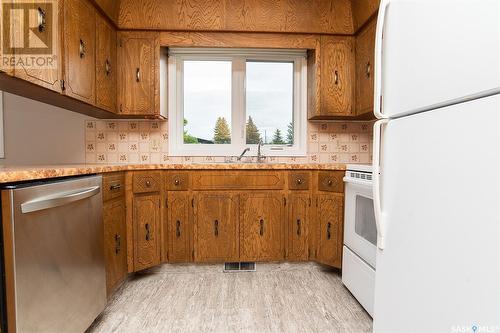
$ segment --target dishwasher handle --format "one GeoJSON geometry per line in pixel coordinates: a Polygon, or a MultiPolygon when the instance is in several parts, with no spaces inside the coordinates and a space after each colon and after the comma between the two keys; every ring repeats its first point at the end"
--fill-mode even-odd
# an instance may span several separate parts
{"type": "Polygon", "coordinates": [[[100,191],[100,186],[93,186],[75,191],[63,192],[43,197],[26,202],[21,204],[21,213],[28,213],[61,206],[77,201],[91,197],[99,193],[100,191]]]}

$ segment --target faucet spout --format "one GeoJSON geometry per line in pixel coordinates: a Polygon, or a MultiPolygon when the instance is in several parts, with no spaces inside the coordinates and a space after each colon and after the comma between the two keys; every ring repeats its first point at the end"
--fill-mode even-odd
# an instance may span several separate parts
{"type": "Polygon", "coordinates": [[[245,148],[241,154],[237,159],[239,161],[241,161],[242,157],[249,151],[250,151],[250,148],[245,148]]]}

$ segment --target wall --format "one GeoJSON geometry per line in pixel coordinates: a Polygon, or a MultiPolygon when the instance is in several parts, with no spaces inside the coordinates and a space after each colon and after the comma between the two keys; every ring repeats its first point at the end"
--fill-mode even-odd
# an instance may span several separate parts
{"type": "MultiPolygon", "coordinates": [[[[86,163],[118,163],[122,164],[133,163],[177,163],[224,162],[228,157],[211,157],[207,156],[187,157],[173,157],[168,155],[168,126],[167,121],[122,121],[88,120],[85,124],[86,133],[85,138],[86,163]]],[[[337,122],[333,123],[308,123],[308,152],[306,157],[268,157],[266,162],[293,163],[371,163],[372,155],[372,122],[357,123],[351,122],[337,122]]]]}
{"type": "Polygon", "coordinates": [[[84,120],[89,117],[30,99],[4,92],[4,131],[5,159],[0,159],[0,163],[5,165],[22,164],[58,164],[85,163],[85,149],[83,145],[85,138],[84,120]]]}

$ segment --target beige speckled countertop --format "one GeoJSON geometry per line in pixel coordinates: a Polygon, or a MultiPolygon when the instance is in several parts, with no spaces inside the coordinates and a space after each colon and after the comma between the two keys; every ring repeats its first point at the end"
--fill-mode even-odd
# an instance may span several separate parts
{"type": "Polygon", "coordinates": [[[191,164],[143,164],[139,165],[93,164],[46,165],[32,166],[0,166],[0,183],[5,183],[63,177],[89,174],[102,173],[121,171],[144,170],[346,170],[346,164],[297,164],[249,163],[193,163],[191,164]]]}

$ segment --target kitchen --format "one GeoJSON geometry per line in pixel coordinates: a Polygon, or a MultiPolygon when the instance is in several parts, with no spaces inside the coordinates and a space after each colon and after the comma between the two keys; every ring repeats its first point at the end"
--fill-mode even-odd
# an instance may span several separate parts
{"type": "Polygon", "coordinates": [[[1,331],[12,332],[228,332],[237,331],[260,332],[500,332],[500,180],[498,176],[500,149],[500,3],[494,0],[355,0],[265,1],[54,0],[34,1],[2,0],[2,62],[0,66],[1,113],[2,255],[1,331]],[[478,173],[471,169],[471,160],[485,163],[478,173]]]}

